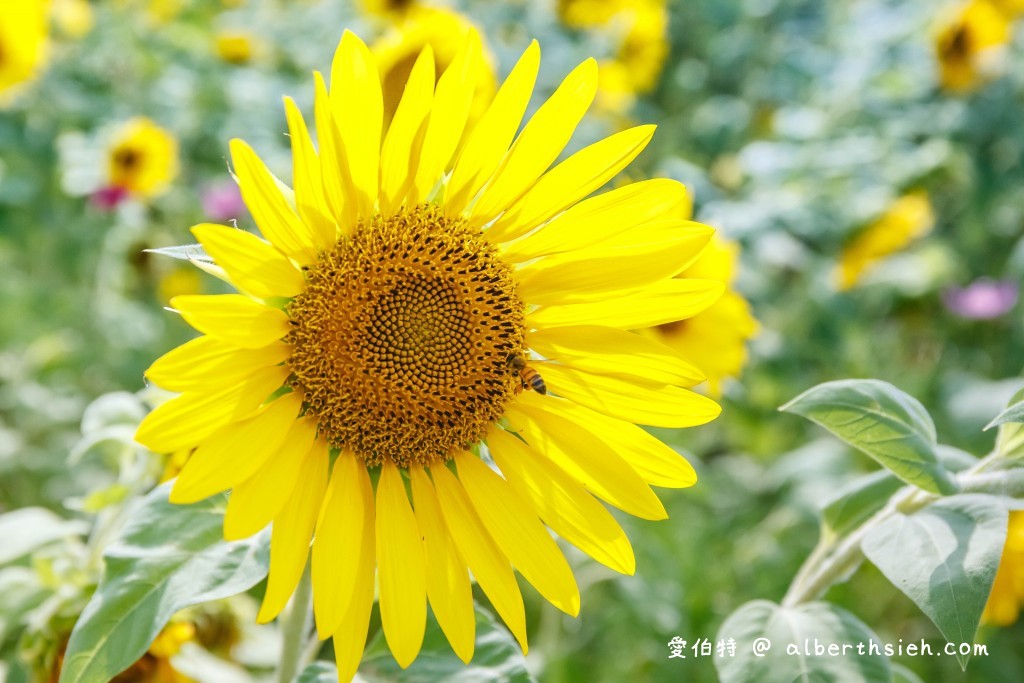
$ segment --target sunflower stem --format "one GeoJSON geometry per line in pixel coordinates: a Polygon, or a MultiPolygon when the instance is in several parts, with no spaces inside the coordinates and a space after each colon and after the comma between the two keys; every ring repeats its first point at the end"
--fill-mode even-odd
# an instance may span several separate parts
{"type": "Polygon", "coordinates": [[[308,563],[290,603],[281,619],[282,641],[281,657],[278,667],[276,680],[280,683],[291,683],[298,675],[310,626],[312,587],[310,568],[308,563]]]}

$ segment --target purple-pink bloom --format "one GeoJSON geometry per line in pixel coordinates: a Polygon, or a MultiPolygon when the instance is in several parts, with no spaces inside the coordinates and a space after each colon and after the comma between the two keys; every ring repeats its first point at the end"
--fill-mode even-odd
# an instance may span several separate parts
{"type": "Polygon", "coordinates": [[[222,182],[208,187],[203,191],[201,199],[204,214],[213,221],[222,222],[239,218],[243,215],[246,209],[237,184],[230,182],[222,182]]]}
{"type": "Polygon", "coordinates": [[[90,201],[93,206],[105,211],[110,211],[117,207],[128,195],[128,190],[120,186],[112,185],[103,187],[95,191],[90,197],[90,201]]]}
{"type": "Polygon", "coordinates": [[[952,287],[943,292],[943,301],[947,309],[961,317],[974,320],[989,320],[1000,316],[1011,310],[1018,300],[1019,286],[1015,281],[1009,280],[996,281],[989,278],[979,278],[964,288],[952,287]]]}

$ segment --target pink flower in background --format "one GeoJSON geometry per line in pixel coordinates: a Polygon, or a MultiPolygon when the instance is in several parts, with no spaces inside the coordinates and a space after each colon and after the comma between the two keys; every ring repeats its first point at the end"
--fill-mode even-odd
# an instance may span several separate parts
{"type": "Polygon", "coordinates": [[[103,187],[94,192],[90,197],[90,201],[93,206],[105,211],[110,211],[117,207],[118,204],[126,198],[128,194],[128,190],[123,187],[112,185],[103,187]]]}
{"type": "Polygon", "coordinates": [[[230,182],[222,182],[208,187],[203,191],[201,199],[203,210],[206,216],[212,220],[221,222],[239,218],[244,214],[246,210],[237,184],[230,182]]]}
{"type": "Polygon", "coordinates": [[[979,278],[964,288],[949,288],[943,294],[943,301],[947,309],[962,318],[977,320],[989,320],[1005,314],[1014,307],[1018,299],[1019,286],[1015,281],[1009,280],[996,281],[989,278],[979,278]]]}

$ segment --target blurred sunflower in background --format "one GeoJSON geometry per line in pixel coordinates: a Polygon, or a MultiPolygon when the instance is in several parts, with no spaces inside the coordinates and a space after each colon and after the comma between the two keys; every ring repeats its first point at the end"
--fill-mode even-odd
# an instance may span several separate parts
{"type": "Polygon", "coordinates": [[[936,220],[928,195],[923,192],[913,192],[896,199],[881,216],[857,233],[841,252],[835,274],[835,280],[839,289],[843,292],[854,287],[871,267],[887,257],[905,248],[916,239],[931,231],[936,220]]]}
{"type": "Polygon", "coordinates": [[[9,99],[13,88],[29,81],[36,76],[45,61],[48,36],[48,17],[49,3],[45,0],[20,0],[17,2],[5,3],[0,20],[0,106],[9,99]]]}
{"type": "Polygon", "coordinates": [[[731,287],[736,277],[739,252],[739,244],[716,236],[705,250],[678,277],[720,281],[727,287],[722,296],[703,312],[687,319],[665,323],[649,330],[653,338],[670,347],[705,373],[709,392],[714,396],[720,396],[724,380],[739,376],[748,358],[746,344],[758,332],[758,324],[746,299],[731,287]]]}
{"type": "Polygon", "coordinates": [[[358,37],[346,31],[332,63],[330,92],[319,72],[315,76],[316,149],[295,102],[285,100],[293,157],[294,199],[246,143],[233,139],[230,151],[244,201],[265,239],[223,225],[201,224],[192,230],[215,263],[203,266],[234,284],[240,294],[177,297],[170,303],[202,336],[169,352],[147,370],[149,380],[180,395],[155,408],[141,423],[135,439],[158,453],[195,448],[172,489],[171,501],[185,504],[232,488],[225,518],[226,538],[247,537],[273,522],[269,579],[259,621],[273,620],[295,590],[310,554],[315,622],[321,638],[333,635],[340,680],[350,680],[362,656],[377,584],[383,632],[396,661],[404,668],[416,658],[423,640],[428,602],[455,652],[465,662],[473,656],[475,625],[470,572],[526,651],[525,607],[512,567],[560,610],[576,616],[581,598],[572,572],[548,528],[610,568],[630,575],[636,563],[626,534],[598,499],[646,520],[667,517],[651,486],[688,487],[696,481],[691,465],[636,424],[675,428],[707,423],[721,411],[715,402],[690,390],[705,375],[673,350],[629,331],[691,317],[711,305],[725,289],[721,281],[676,277],[707,245],[713,230],[687,220],[689,198],[681,183],[659,179],[633,183],[586,199],[628,165],[652,139],[654,126],[633,127],[582,149],[551,168],[597,94],[598,67],[592,59],[576,67],[517,134],[537,77],[541,52],[536,42],[528,47],[475,126],[468,130],[483,48],[474,31],[438,79],[432,46],[416,56],[390,126],[384,124],[384,79],[373,55],[358,37]]]}
{"type": "Polygon", "coordinates": [[[968,92],[978,87],[998,73],[1002,49],[1012,37],[1010,19],[1020,8],[1014,9],[1015,0],[1006,0],[998,4],[990,0],[970,0],[945,15],[938,24],[935,41],[935,48],[940,70],[939,74],[941,87],[952,92],[968,92]]]}
{"type": "MultiPolygon", "coordinates": [[[[413,66],[426,47],[430,47],[435,61],[434,74],[438,77],[447,70],[465,43],[467,36],[477,30],[472,23],[459,13],[444,9],[409,5],[404,18],[370,46],[377,63],[382,83],[384,110],[384,126],[390,125],[402,97],[413,66]]],[[[496,83],[494,60],[485,42],[471,66],[475,82],[473,99],[467,128],[471,128],[493,99],[496,83]]]]}
{"type": "Polygon", "coordinates": [[[669,17],[667,3],[663,0],[558,0],[558,14],[567,26],[588,31],[598,30],[612,35],[616,46],[613,56],[600,62],[599,99],[602,106],[612,111],[623,111],[631,105],[635,96],[649,92],[656,86],[669,51],[668,34],[669,17]]]}
{"type": "Polygon", "coordinates": [[[1001,560],[990,595],[981,618],[982,622],[1002,627],[1012,626],[1018,620],[1021,607],[1024,603],[1024,511],[1015,510],[1010,512],[1007,537],[1005,543],[1001,560]]]}
{"type": "Polygon", "coordinates": [[[178,172],[178,144],[172,134],[148,118],[138,117],[125,122],[116,132],[107,153],[107,166],[109,189],[135,195],[144,198],[151,198],[165,191],[178,172]]]}

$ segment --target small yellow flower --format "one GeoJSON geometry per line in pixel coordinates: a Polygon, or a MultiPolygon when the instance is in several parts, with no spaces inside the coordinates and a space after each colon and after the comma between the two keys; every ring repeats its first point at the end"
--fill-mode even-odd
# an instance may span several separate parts
{"type": "MultiPolygon", "coordinates": [[[[394,116],[413,66],[425,47],[430,47],[435,61],[434,73],[437,78],[447,70],[464,44],[469,33],[476,30],[471,22],[459,13],[444,9],[416,6],[410,10],[402,22],[370,47],[381,74],[384,102],[384,124],[388,124],[394,116]]],[[[493,97],[496,85],[494,61],[485,43],[471,67],[475,81],[474,98],[470,113],[470,125],[483,113],[493,97]]]]}
{"type": "Polygon", "coordinates": [[[982,616],[982,622],[1004,627],[1014,624],[1019,618],[1021,606],[1024,605],[1024,511],[1010,511],[1008,533],[1001,560],[989,598],[982,616]]]}
{"type": "Polygon", "coordinates": [[[45,61],[48,32],[48,0],[18,0],[14,2],[5,3],[0,16],[0,105],[11,95],[13,87],[27,82],[36,76],[45,61]]]}
{"type": "Polygon", "coordinates": [[[92,30],[95,20],[91,3],[87,0],[53,0],[53,6],[52,15],[57,28],[63,35],[73,38],[80,38],[92,30]]]}
{"type": "Polygon", "coordinates": [[[177,296],[199,294],[202,290],[201,281],[199,275],[194,269],[182,267],[174,267],[160,277],[157,287],[157,297],[160,302],[166,302],[177,296]]]}
{"type": "Polygon", "coordinates": [[[141,423],[135,439],[157,453],[195,448],[170,492],[172,503],[190,503],[230,489],[224,536],[245,538],[272,523],[270,573],[259,621],[270,621],[283,609],[310,561],[315,622],[321,637],[333,636],[340,680],[350,681],[362,656],[376,591],[385,640],[403,668],[416,658],[423,642],[428,604],[459,658],[470,661],[476,639],[470,573],[523,648],[527,648],[525,607],[513,567],[547,600],[570,616],[579,613],[580,594],[571,569],[549,530],[616,571],[633,574],[636,560],[623,530],[598,499],[646,520],[668,515],[650,486],[685,487],[695,484],[693,467],[637,424],[675,428],[707,423],[721,412],[717,403],[691,390],[702,373],[671,349],[628,331],[695,316],[721,295],[722,282],[674,277],[704,249],[714,231],[684,218],[690,201],[683,185],[664,178],[634,183],[590,197],[625,168],[650,143],[654,126],[638,126],[597,141],[553,166],[597,94],[595,60],[580,63],[520,129],[539,72],[540,46],[532,42],[471,130],[467,125],[479,80],[481,40],[473,30],[438,80],[430,44],[413,59],[394,118],[385,125],[382,74],[365,43],[346,31],[332,63],[330,91],[318,72],[313,106],[318,150],[294,101],[285,99],[293,157],[294,197],[242,140],[231,141],[232,160],[243,199],[266,240],[237,228],[204,223],[192,231],[239,294],[176,297],[170,305],[203,335],[167,353],[146,370],[148,380],[180,395],[155,408],[141,423]]]}
{"type": "Polygon", "coordinates": [[[729,378],[738,377],[747,360],[746,342],[758,333],[758,324],[751,311],[749,303],[737,292],[731,288],[736,272],[739,250],[738,244],[716,237],[691,266],[678,276],[722,282],[727,288],[722,297],[704,311],[688,319],[663,324],[650,330],[655,339],[672,348],[706,374],[709,392],[714,396],[720,395],[722,382],[729,378]]]}
{"type": "Polygon", "coordinates": [[[417,0],[359,0],[359,4],[360,8],[364,13],[380,17],[391,18],[402,15],[421,4],[417,0]]]}
{"type": "Polygon", "coordinates": [[[558,13],[568,26],[585,30],[599,30],[609,33],[617,39],[617,49],[614,55],[600,64],[599,95],[605,108],[614,111],[620,111],[630,106],[636,94],[648,92],[656,86],[668,53],[668,10],[664,0],[558,0],[558,13]]]}
{"type": "Polygon", "coordinates": [[[176,139],[166,130],[160,127],[148,118],[139,117],[126,122],[117,132],[109,150],[107,163],[110,185],[144,197],[160,195],[177,175],[177,162],[178,148],[176,139]]]}
{"type": "Polygon", "coordinates": [[[884,214],[857,234],[841,253],[835,275],[838,288],[844,291],[856,285],[867,270],[881,260],[903,249],[914,240],[928,233],[934,225],[934,215],[927,193],[915,192],[903,196],[896,200],[884,214]]]}
{"type": "Polygon", "coordinates": [[[218,56],[223,60],[232,64],[243,64],[249,62],[254,56],[254,42],[251,36],[246,32],[225,30],[217,33],[215,40],[215,45],[218,56]]]}
{"type": "Polygon", "coordinates": [[[1002,48],[1009,42],[1011,35],[1009,18],[989,0],[971,0],[940,20],[935,42],[935,48],[940,70],[940,82],[943,88],[955,92],[967,92],[976,88],[998,72],[1002,48]]]}

